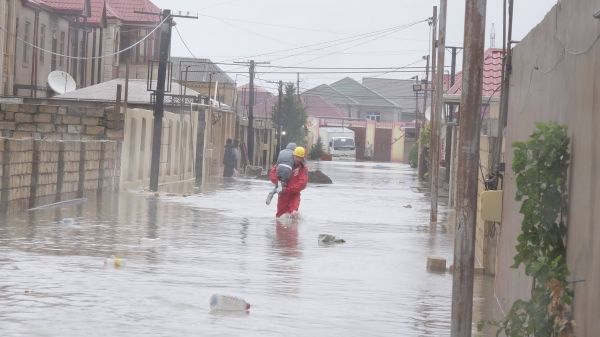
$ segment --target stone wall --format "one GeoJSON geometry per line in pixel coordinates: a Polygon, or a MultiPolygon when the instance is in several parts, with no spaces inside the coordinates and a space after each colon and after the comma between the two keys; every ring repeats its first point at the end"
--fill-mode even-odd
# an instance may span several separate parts
{"type": "Polygon", "coordinates": [[[100,191],[105,188],[112,187],[118,180],[118,151],[117,142],[104,140],[96,141],[73,141],[18,139],[0,138],[0,212],[8,212],[26,209],[61,201],[83,197],[100,191]]]}
{"type": "Polygon", "coordinates": [[[0,104],[0,136],[11,138],[57,139],[66,140],[95,140],[100,139],[123,140],[123,116],[119,113],[115,113],[113,107],[104,105],[88,106],[75,102],[68,105],[58,101],[49,100],[43,101],[39,100],[33,103],[5,104],[0,104]]]}

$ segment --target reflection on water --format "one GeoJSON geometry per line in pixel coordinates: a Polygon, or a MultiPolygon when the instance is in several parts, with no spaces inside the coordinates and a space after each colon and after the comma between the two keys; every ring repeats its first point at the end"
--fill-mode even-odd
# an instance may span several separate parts
{"type": "MultiPolygon", "coordinates": [[[[347,336],[448,336],[452,280],[449,274],[428,274],[425,269],[427,255],[441,255],[451,260],[453,230],[447,225],[429,226],[428,199],[420,192],[413,171],[402,165],[357,163],[317,163],[317,167],[331,176],[335,184],[324,186],[311,185],[302,195],[301,218],[294,222],[274,221],[275,205],[265,206],[264,199],[270,188],[269,182],[241,179],[235,179],[206,186],[187,198],[180,195],[193,189],[189,186],[168,187],[178,196],[150,196],[139,192],[108,195],[83,203],[27,212],[1,219],[0,236],[0,330],[4,336],[347,336]],[[231,294],[245,299],[253,305],[248,315],[209,313],[208,300],[213,293],[231,294]],[[319,246],[318,235],[329,233],[346,240],[344,245],[319,246]],[[103,263],[112,254],[123,260],[123,268],[104,268],[103,263]]],[[[448,217],[442,207],[440,218],[448,217]]],[[[477,311],[482,300],[477,296],[477,311]]]]}

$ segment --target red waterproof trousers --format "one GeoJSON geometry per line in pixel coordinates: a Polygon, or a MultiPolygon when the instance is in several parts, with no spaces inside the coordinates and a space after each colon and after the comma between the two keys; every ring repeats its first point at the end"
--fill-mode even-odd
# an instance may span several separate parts
{"type": "MultiPolygon", "coordinates": [[[[306,186],[308,182],[308,168],[302,163],[294,165],[291,176],[284,190],[279,193],[277,207],[276,218],[286,213],[291,213],[299,209],[300,201],[300,193],[306,186]]],[[[270,181],[277,185],[278,181],[276,165],[271,168],[269,173],[270,181]]]]}

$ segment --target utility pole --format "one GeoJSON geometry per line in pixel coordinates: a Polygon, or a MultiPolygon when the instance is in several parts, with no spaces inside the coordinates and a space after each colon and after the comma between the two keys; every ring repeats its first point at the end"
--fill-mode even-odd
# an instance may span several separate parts
{"type": "Polygon", "coordinates": [[[249,162],[249,166],[254,164],[254,116],[253,114],[255,98],[254,80],[255,74],[255,61],[250,59],[249,68],[249,77],[250,75],[249,84],[249,106],[248,119],[247,142],[247,146],[249,162]]]}
{"type": "Polygon", "coordinates": [[[470,337],[472,329],[472,316],[476,222],[480,136],[481,121],[480,114],[482,95],[482,81],[485,40],[485,34],[486,0],[466,0],[464,38],[463,77],[463,88],[461,100],[460,130],[459,134],[458,155],[456,213],[456,226],[454,250],[454,266],[452,300],[451,337],[470,337]]]}
{"type": "Polygon", "coordinates": [[[246,143],[248,154],[249,165],[254,165],[254,113],[255,91],[254,87],[255,69],[256,64],[269,64],[269,62],[256,62],[253,60],[251,60],[247,62],[235,62],[233,63],[247,64],[249,67],[249,95],[248,118],[248,123],[246,143]]]}
{"type": "Polygon", "coordinates": [[[430,157],[432,157],[430,171],[431,185],[431,203],[430,224],[437,224],[438,206],[439,167],[440,122],[444,105],[443,100],[443,95],[444,89],[443,84],[444,68],[446,28],[447,0],[440,0],[439,35],[437,46],[437,66],[435,90],[435,110],[432,110],[431,117],[432,122],[431,133],[430,157]]]}
{"type": "Polygon", "coordinates": [[[297,72],[297,95],[299,101],[300,99],[300,74],[301,73],[297,72]]]}
{"type": "Polygon", "coordinates": [[[425,81],[425,86],[423,90],[424,96],[422,114],[422,116],[417,116],[417,140],[419,141],[418,148],[418,176],[420,180],[424,179],[425,170],[425,166],[424,145],[420,140],[420,136],[421,128],[425,126],[425,113],[427,105],[427,100],[429,89],[429,71],[430,55],[424,56],[426,60],[426,65],[425,72],[426,70],[425,81]]]}
{"type": "Polygon", "coordinates": [[[280,80],[278,83],[278,104],[277,121],[278,143],[278,154],[282,149],[282,112],[283,90],[283,81],[280,80]]]}
{"type": "Polygon", "coordinates": [[[164,113],[164,96],[166,75],[167,65],[169,54],[171,35],[172,22],[171,11],[167,9],[162,11],[162,20],[166,19],[162,24],[160,31],[159,61],[155,104],[153,118],[154,116],[152,150],[150,174],[150,190],[154,192],[158,190],[159,173],[161,144],[162,140],[162,121],[164,113]]]}
{"type": "MultiPolygon", "coordinates": [[[[506,40],[505,32],[503,34],[504,52],[502,81],[500,112],[498,123],[497,139],[492,162],[492,170],[496,171],[502,155],[503,131],[507,123],[508,105],[509,91],[510,77],[512,70],[512,32],[513,20],[514,0],[508,0],[508,40],[506,40]]],[[[506,16],[506,8],[504,8],[504,16],[506,16]]],[[[505,27],[502,31],[506,32],[505,27]]],[[[506,23],[506,17],[503,22],[506,23]]],[[[504,5],[506,6],[506,0],[504,5]]]]}
{"type": "MultiPolygon", "coordinates": [[[[171,10],[166,9],[160,14],[162,23],[160,30],[159,61],[156,92],[155,90],[154,119],[152,145],[152,151],[150,173],[150,191],[156,192],[158,188],[161,146],[162,138],[162,121],[164,114],[164,98],[167,67],[170,52],[171,32],[174,17],[187,18],[198,18],[197,16],[181,15],[171,15],[171,10]]],[[[135,12],[137,13],[153,15],[157,15],[157,13],[135,12]]]]}
{"type": "Polygon", "coordinates": [[[460,47],[449,47],[451,50],[451,68],[450,83],[450,87],[451,87],[455,84],[456,74],[456,66],[457,50],[460,47]]]}
{"type": "MultiPolygon", "coordinates": [[[[435,81],[437,54],[436,56],[437,40],[437,23],[438,21],[437,6],[433,6],[432,29],[432,36],[431,59],[431,76],[432,80],[431,87],[431,94],[430,119],[432,124],[433,111],[435,111],[435,104],[436,102],[433,95],[435,88],[435,81]]],[[[429,157],[429,171],[431,176],[431,168],[432,158],[431,148],[432,138],[430,140],[429,157]]],[[[425,172],[425,165],[423,165],[423,172],[421,178],[423,181],[425,172]]],[[[432,125],[430,123],[430,130],[432,129],[432,125]]],[[[431,138],[431,131],[430,133],[430,137],[431,138]]]]}

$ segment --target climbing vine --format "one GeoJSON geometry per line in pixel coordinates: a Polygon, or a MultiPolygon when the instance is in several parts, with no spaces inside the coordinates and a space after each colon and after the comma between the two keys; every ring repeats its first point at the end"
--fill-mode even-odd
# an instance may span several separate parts
{"type": "Polygon", "coordinates": [[[568,201],[567,186],[567,174],[569,166],[569,140],[566,127],[553,122],[537,124],[536,130],[527,141],[514,143],[514,156],[512,167],[517,177],[517,186],[516,201],[523,201],[519,212],[523,214],[522,231],[518,238],[513,268],[523,265],[527,275],[533,278],[531,297],[529,301],[517,300],[503,321],[490,323],[498,328],[498,336],[503,332],[509,337],[573,337],[573,324],[570,307],[574,295],[568,286],[567,277],[569,273],[566,261],[566,243],[567,226],[566,221],[568,201]]]}

